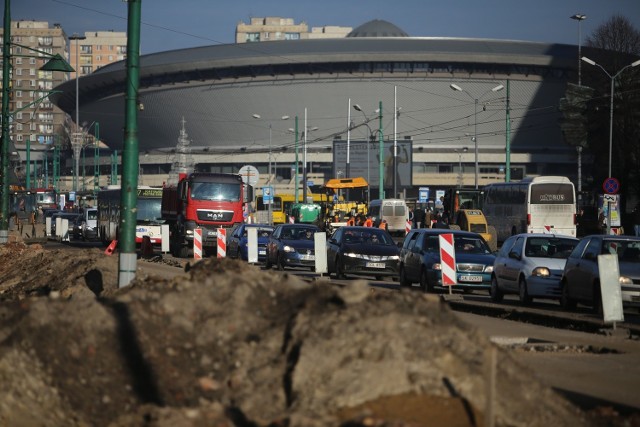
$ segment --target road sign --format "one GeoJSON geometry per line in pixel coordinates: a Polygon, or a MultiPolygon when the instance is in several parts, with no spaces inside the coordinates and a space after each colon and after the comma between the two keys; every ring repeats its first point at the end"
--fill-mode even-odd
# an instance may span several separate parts
{"type": "Polygon", "coordinates": [[[606,194],[617,194],[620,188],[620,184],[618,180],[616,178],[610,177],[603,182],[603,189],[606,194]]]}
{"type": "Polygon", "coordinates": [[[420,187],[419,190],[419,202],[422,203],[427,203],[427,202],[429,198],[429,187],[420,187]]]}
{"type": "Polygon", "coordinates": [[[240,168],[239,173],[242,177],[243,183],[253,186],[255,186],[259,179],[259,173],[257,169],[253,166],[249,165],[245,165],[240,168]]]}
{"type": "Polygon", "coordinates": [[[273,187],[269,186],[265,186],[267,187],[263,187],[263,204],[269,204],[273,203],[273,187]]]}

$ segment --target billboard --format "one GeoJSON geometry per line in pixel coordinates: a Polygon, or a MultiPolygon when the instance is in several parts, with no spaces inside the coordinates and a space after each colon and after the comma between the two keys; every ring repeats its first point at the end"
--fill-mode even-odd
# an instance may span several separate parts
{"type": "MultiPolygon", "coordinates": [[[[351,140],[349,144],[350,170],[350,177],[363,177],[368,181],[371,188],[378,188],[380,179],[380,146],[379,141],[374,141],[368,144],[365,140],[351,140]]],[[[412,186],[412,140],[403,139],[397,141],[397,173],[396,177],[398,190],[412,186]]],[[[333,172],[335,178],[346,178],[347,140],[333,140],[333,172]]],[[[394,141],[384,141],[383,153],[384,171],[384,190],[393,189],[394,153],[394,141]]],[[[390,195],[390,191],[385,192],[390,195]]]]}

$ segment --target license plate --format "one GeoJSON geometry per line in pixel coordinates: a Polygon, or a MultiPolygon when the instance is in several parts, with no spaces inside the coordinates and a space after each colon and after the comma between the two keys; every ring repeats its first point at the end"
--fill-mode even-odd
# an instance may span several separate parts
{"type": "Polygon", "coordinates": [[[384,263],[372,262],[367,262],[366,265],[367,268],[374,268],[383,269],[385,268],[385,264],[384,263]]]}
{"type": "Polygon", "coordinates": [[[208,236],[217,236],[217,231],[208,231],[208,236]]]}
{"type": "Polygon", "coordinates": [[[315,255],[300,255],[300,259],[303,260],[315,260],[315,255]]]}
{"type": "Polygon", "coordinates": [[[258,254],[261,255],[266,255],[266,250],[262,250],[258,251],[258,254]]]}
{"type": "Polygon", "coordinates": [[[469,282],[476,283],[484,281],[482,276],[469,276],[459,275],[458,278],[458,282],[469,282]]]}

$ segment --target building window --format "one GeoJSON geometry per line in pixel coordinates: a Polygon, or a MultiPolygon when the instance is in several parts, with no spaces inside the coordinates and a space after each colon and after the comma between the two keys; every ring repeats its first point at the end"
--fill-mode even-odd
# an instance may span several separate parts
{"type": "Polygon", "coordinates": [[[286,32],[285,35],[285,40],[299,40],[300,38],[300,33],[292,33],[286,32]]]}
{"type": "Polygon", "coordinates": [[[36,63],[36,58],[30,58],[29,62],[31,65],[35,65],[36,63]]]}
{"type": "Polygon", "coordinates": [[[36,74],[36,70],[32,68],[30,69],[29,70],[29,75],[31,76],[35,76],[36,74]]]}
{"type": "Polygon", "coordinates": [[[16,108],[20,109],[21,107],[22,109],[22,101],[17,101],[16,104],[16,108]]]}
{"type": "Polygon", "coordinates": [[[22,63],[22,58],[20,57],[16,57],[15,60],[16,65],[21,65],[22,63]]]}
{"type": "Polygon", "coordinates": [[[15,83],[15,87],[22,87],[22,80],[15,80],[14,83],[15,83]]]}
{"type": "Polygon", "coordinates": [[[17,76],[21,76],[22,74],[22,69],[20,68],[16,68],[15,71],[17,76]]]}
{"type": "Polygon", "coordinates": [[[113,61],[113,56],[111,55],[108,56],[108,61],[111,62],[113,61]]]}
{"type": "Polygon", "coordinates": [[[22,112],[18,112],[17,114],[16,112],[16,118],[17,120],[21,120],[23,117],[23,116],[22,112]]]}
{"type": "Polygon", "coordinates": [[[18,90],[16,91],[15,92],[15,97],[17,98],[21,98],[22,96],[22,91],[18,90]]]}
{"type": "Polygon", "coordinates": [[[17,123],[16,126],[16,130],[21,131],[22,131],[23,127],[22,123],[17,123]]]}
{"type": "Polygon", "coordinates": [[[265,32],[264,35],[264,39],[267,40],[270,38],[270,34],[269,32],[265,32]]]}
{"type": "Polygon", "coordinates": [[[91,73],[92,71],[92,66],[81,66],[81,75],[86,75],[91,73]]]}
{"type": "Polygon", "coordinates": [[[260,33],[247,33],[246,36],[246,41],[249,42],[259,42],[260,40],[260,33]]]}
{"type": "Polygon", "coordinates": [[[30,87],[36,87],[36,80],[30,80],[30,87]]]}
{"type": "Polygon", "coordinates": [[[23,136],[22,134],[18,134],[17,136],[16,134],[16,140],[21,142],[22,140],[23,142],[23,136]]]}

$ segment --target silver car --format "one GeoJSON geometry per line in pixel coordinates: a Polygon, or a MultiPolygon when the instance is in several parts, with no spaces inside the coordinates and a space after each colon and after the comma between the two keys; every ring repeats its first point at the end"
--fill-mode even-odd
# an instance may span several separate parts
{"type": "Polygon", "coordinates": [[[619,281],[621,288],[622,304],[625,309],[640,309],[640,237],[620,235],[591,235],[581,239],[579,244],[568,258],[564,271],[561,285],[562,289],[561,305],[566,309],[574,309],[578,301],[592,306],[595,312],[600,312],[602,308],[601,299],[600,276],[598,262],[598,255],[605,254],[612,254],[617,255],[619,268],[619,281]]]}
{"type": "Polygon", "coordinates": [[[503,244],[495,260],[490,291],[493,302],[500,302],[505,294],[518,294],[520,302],[525,305],[530,303],[533,298],[546,298],[559,299],[561,295],[560,281],[567,259],[580,240],[570,236],[535,233],[524,233],[509,237],[503,244]]]}

